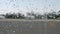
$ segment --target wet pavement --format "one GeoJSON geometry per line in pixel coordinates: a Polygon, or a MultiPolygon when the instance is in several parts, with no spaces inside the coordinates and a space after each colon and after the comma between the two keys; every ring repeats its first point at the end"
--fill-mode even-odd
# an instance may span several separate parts
{"type": "Polygon", "coordinates": [[[60,21],[0,21],[0,34],[60,34],[60,21]]]}

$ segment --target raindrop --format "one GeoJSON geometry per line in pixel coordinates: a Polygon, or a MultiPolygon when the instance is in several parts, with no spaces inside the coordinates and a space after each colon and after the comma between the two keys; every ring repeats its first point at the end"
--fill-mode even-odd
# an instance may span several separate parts
{"type": "Polygon", "coordinates": [[[12,5],[15,6],[15,4],[12,5]]]}
{"type": "Polygon", "coordinates": [[[47,2],[47,0],[44,1],[47,2]]]}
{"type": "Polygon", "coordinates": [[[21,1],[24,2],[24,0],[21,1]]]}
{"type": "Polygon", "coordinates": [[[15,32],[14,30],[13,32],[15,32]]]}
{"type": "Polygon", "coordinates": [[[17,0],[15,0],[10,0],[10,2],[13,2],[17,0]]]}
{"type": "Polygon", "coordinates": [[[49,3],[49,8],[51,6],[49,3]]]}

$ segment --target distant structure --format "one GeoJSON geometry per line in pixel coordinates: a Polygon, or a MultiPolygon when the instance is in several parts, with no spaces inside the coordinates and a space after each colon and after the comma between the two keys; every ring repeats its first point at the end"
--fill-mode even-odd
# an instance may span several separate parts
{"type": "Polygon", "coordinates": [[[47,19],[47,15],[42,15],[41,19],[47,19]]]}
{"type": "Polygon", "coordinates": [[[28,19],[35,19],[35,17],[31,15],[26,15],[25,18],[28,19]]]}
{"type": "Polygon", "coordinates": [[[1,14],[0,17],[0,19],[5,19],[5,16],[1,14]]]}

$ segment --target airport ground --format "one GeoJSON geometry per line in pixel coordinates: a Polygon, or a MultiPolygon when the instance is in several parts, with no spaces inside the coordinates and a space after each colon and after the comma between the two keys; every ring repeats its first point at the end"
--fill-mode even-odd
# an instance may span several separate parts
{"type": "Polygon", "coordinates": [[[47,20],[48,19],[42,19],[38,20],[37,18],[37,20],[33,20],[23,19],[0,19],[0,34],[60,34],[60,20],[53,19],[55,20],[51,19],[47,20]]]}

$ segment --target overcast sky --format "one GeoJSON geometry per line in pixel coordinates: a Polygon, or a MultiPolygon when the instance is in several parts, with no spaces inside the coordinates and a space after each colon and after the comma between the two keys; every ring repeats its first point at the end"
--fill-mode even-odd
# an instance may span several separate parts
{"type": "Polygon", "coordinates": [[[15,12],[21,12],[25,13],[26,12],[30,12],[32,10],[35,12],[40,12],[41,13],[53,11],[53,10],[56,11],[60,10],[60,0],[0,0],[0,13],[15,12]]]}

